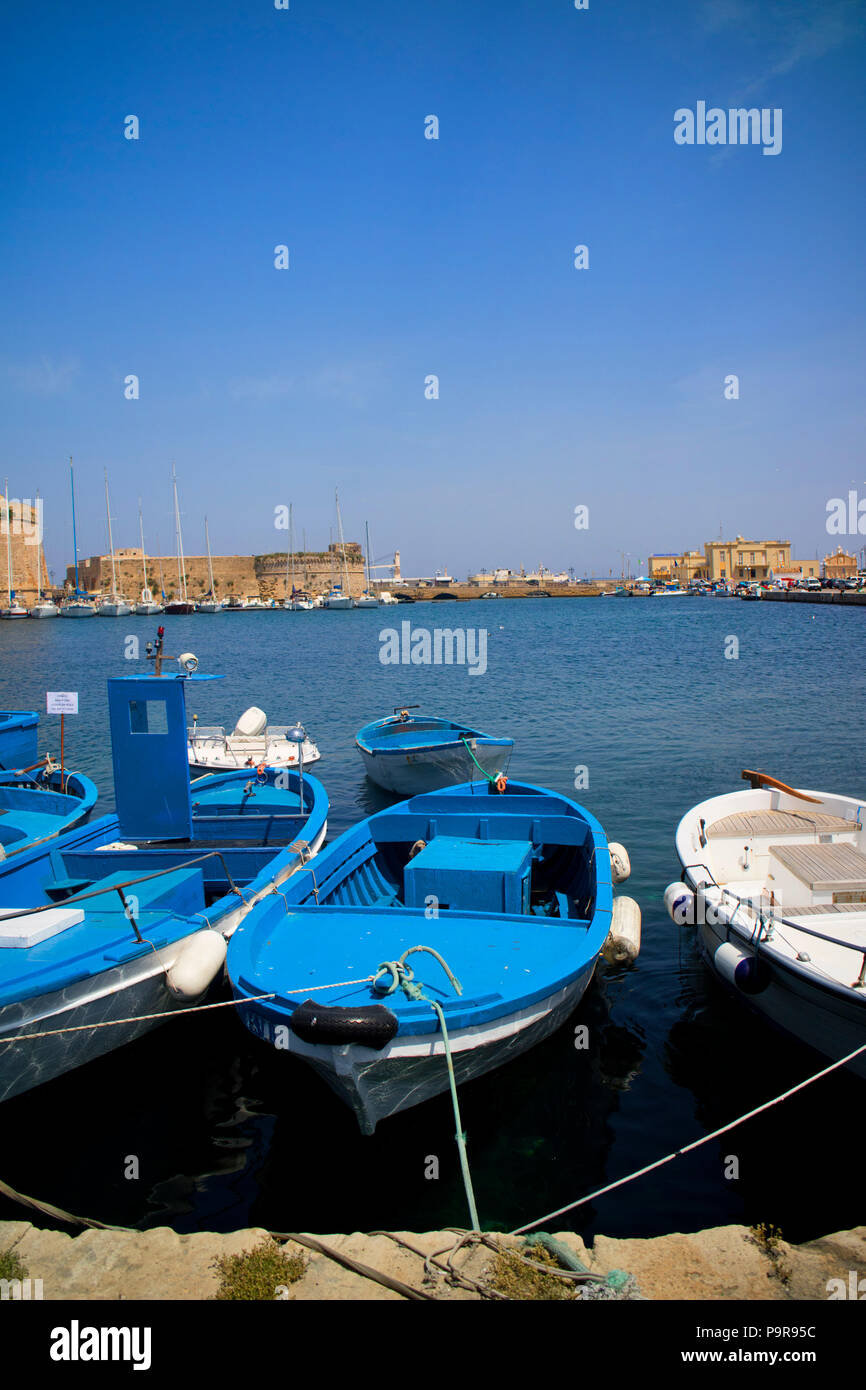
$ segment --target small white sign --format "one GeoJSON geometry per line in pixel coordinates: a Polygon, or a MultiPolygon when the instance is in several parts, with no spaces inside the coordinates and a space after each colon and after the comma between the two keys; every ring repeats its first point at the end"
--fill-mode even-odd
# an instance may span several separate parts
{"type": "Polygon", "coordinates": [[[78,692],[47,692],[47,714],[78,714],[78,692]]]}

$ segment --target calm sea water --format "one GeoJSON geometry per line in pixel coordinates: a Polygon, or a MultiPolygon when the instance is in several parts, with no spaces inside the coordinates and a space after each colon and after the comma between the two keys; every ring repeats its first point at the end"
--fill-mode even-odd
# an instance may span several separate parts
{"type": "MultiPolygon", "coordinates": [[[[861,796],[866,790],[862,720],[866,613],[828,607],[677,598],[649,602],[551,599],[418,605],[380,611],[229,614],[166,619],[168,651],[195,651],[203,670],[227,675],[195,692],[201,723],[232,725],[243,708],[258,703],[275,724],[301,718],[324,754],[315,771],[329,792],[331,837],[383,803],[363,776],[352,736],[362,724],[408,702],[515,738],[510,774],[577,797],[631,853],[632,877],[624,889],[642,905],[644,945],[635,967],[599,973],[573,1020],[547,1043],[460,1092],[479,1213],[485,1225],[505,1230],[546,1213],[703,1135],[819,1069],[816,1055],[774,1033],[724,994],[700,964],[691,933],[676,928],[661,910],[663,888],[680,873],[672,839],[680,815],[707,795],[740,788],[740,769],[759,765],[786,781],[861,796]],[[407,620],[415,626],[468,626],[488,630],[488,670],[477,677],[458,667],[383,666],[378,659],[380,630],[407,620]],[[574,1049],[574,1024],[589,1024],[591,1048],[574,1049]],[[589,787],[573,791],[577,766],[588,768],[589,787]],[[723,656],[730,635],[739,639],[739,659],[723,656]]],[[[106,1222],[190,1231],[256,1225],[278,1230],[431,1229],[467,1221],[448,1095],[382,1124],[373,1138],[362,1138],[351,1115],[301,1063],[257,1044],[228,1009],[174,1021],[138,1043],[2,1106],[3,1178],[21,1191],[106,1222]],[[424,1179],[431,1154],[439,1158],[439,1180],[424,1179]],[[130,1155],[139,1158],[139,1178],[123,1177],[130,1155]]],[[[734,1222],[774,1222],[793,1241],[862,1223],[861,1136],[862,1084],[839,1073],[734,1132],[553,1224],[589,1234],[649,1235],[734,1222]],[[727,1156],[739,1159],[739,1179],[724,1178],[727,1156]]],[[[68,720],[68,762],[99,782],[102,812],[113,808],[104,680],[131,670],[123,656],[126,636],[153,637],[158,619],[0,623],[0,706],[44,709],[45,690],[79,690],[80,714],[68,720]]],[[[42,716],[42,747],[58,752],[58,720],[42,716]]],[[[2,1202],[0,1216],[21,1217],[21,1210],[2,1202]]]]}

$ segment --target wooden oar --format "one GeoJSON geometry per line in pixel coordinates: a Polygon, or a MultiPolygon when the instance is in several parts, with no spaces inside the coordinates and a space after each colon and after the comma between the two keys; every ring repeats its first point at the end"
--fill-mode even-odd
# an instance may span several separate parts
{"type": "Polygon", "coordinates": [[[743,770],[741,774],[742,779],[750,780],[751,788],[757,790],[763,786],[779,790],[796,798],[816,804],[823,804],[820,798],[809,796],[762,772],[751,770],[743,770]]]}

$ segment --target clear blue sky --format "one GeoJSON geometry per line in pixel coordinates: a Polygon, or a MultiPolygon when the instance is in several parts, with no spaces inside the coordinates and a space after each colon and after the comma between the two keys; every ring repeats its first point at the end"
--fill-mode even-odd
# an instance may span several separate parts
{"type": "Polygon", "coordinates": [[[338,485],[347,537],[361,539],[368,518],[377,556],[399,546],[406,573],[544,564],[606,574],[625,549],[635,558],[736,533],[790,536],[801,558],[827,549],[826,500],[856,486],[863,497],[865,7],[861,4],[755,0],[594,0],[581,12],[569,0],[295,1],[283,12],[266,0],[153,1],[147,5],[50,3],[6,9],[0,107],[0,260],[0,428],[12,495],[47,494],[47,559],[58,577],[72,554],[66,459],[76,457],[81,556],[104,550],[103,467],[109,470],[117,546],[137,544],[137,496],[143,494],[148,548],[172,549],[170,461],[177,462],[186,551],[201,554],[206,511],[215,553],[282,549],[273,507],[291,501],[310,546],[326,544],[338,485]],[[783,152],[765,157],[760,148],[675,145],[674,110],[698,103],[783,108],[783,152]],[[725,374],[739,374],[740,400],[723,399],[725,374]],[[273,269],[276,244],[289,244],[291,269],[273,269]],[[139,375],[141,399],[124,400],[123,378],[139,375]],[[589,245],[590,269],[573,269],[575,244],[589,245]],[[590,506],[590,530],[573,529],[577,503],[590,506]],[[126,115],[140,117],[140,140],[123,139],[126,115]],[[440,118],[440,140],[424,139],[424,116],[440,118]],[[439,375],[440,400],[424,399],[424,378],[439,375]]]}

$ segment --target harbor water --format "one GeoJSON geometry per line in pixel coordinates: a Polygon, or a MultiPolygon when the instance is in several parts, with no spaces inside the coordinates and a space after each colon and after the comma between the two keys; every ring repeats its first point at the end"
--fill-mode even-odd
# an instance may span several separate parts
{"type": "MultiPolygon", "coordinates": [[[[635,967],[600,970],[573,1019],[542,1046],[461,1090],[462,1117],[481,1221],[487,1228],[514,1228],[680,1148],[821,1069],[822,1059],[753,1018],[707,975],[689,929],[676,928],[662,911],[662,890],[680,873],[672,839],[680,816],[705,796],[741,789],[741,768],[760,768],[790,784],[866,798],[863,732],[865,614],[859,609],[681,597],[657,600],[550,599],[428,603],[354,612],[245,612],[165,618],[167,652],[195,652],[202,671],[227,677],[194,689],[199,724],[227,726],[254,703],[279,725],[300,719],[323,753],[313,770],[330,796],[329,839],[386,801],[365,779],[353,736],[362,725],[409,703],[516,741],[508,775],[567,794],[586,805],[631,855],[632,876],[623,888],[643,909],[643,945],[635,967]],[[486,666],[384,663],[384,630],[486,630],[486,666]]],[[[255,1041],[228,1008],[172,1020],[143,1040],[0,1106],[3,1153],[0,1176],[18,1190],[103,1222],[134,1226],[171,1225],[180,1232],[261,1226],[276,1230],[437,1229],[467,1221],[448,1094],[387,1121],[369,1138],[308,1067],[255,1041]]],[[[734,1223],[773,1223],[793,1242],[856,1225],[864,1219],[859,1166],[862,1083],[838,1072],[716,1141],[556,1221],[551,1228],[643,1236],[734,1223]]],[[[66,719],[67,764],[94,779],[102,792],[97,814],[113,808],[105,678],[132,670],[161,619],[129,617],[115,620],[0,623],[0,706],[40,710],[40,751],[59,752],[59,720],[44,714],[46,690],[78,691],[79,713],[66,719]]],[[[21,1217],[21,1209],[0,1200],[0,1218],[21,1217]]]]}

